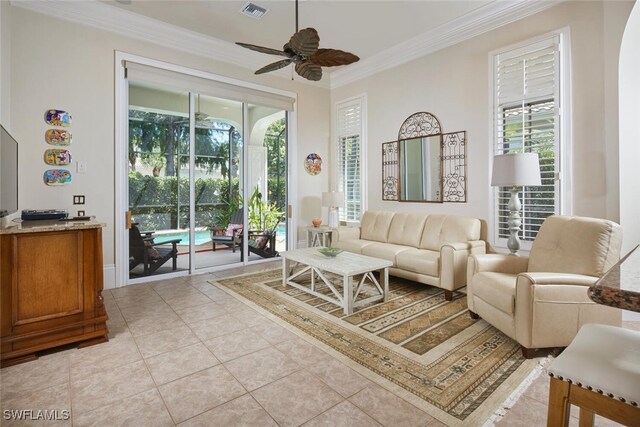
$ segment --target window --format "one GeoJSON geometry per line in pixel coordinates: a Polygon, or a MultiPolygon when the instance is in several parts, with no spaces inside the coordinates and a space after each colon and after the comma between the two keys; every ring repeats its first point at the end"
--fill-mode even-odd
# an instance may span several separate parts
{"type": "MultiPolygon", "coordinates": [[[[568,132],[564,132],[561,114],[563,99],[569,99],[564,90],[561,71],[564,70],[562,34],[555,34],[517,48],[502,51],[493,55],[494,87],[493,104],[494,154],[533,152],[539,155],[542,185],[522,188],[520,194],[522,205],[522,228],[519,236],[525,248],[534,240],[542,223],[548,216],[562,212],[563,184],[560,180],[562,166],[563,152],[567,147],[568,132]]],[[[510,234],[507,223],[509,214],[508,203],[510,196],[510,187],[496,188],[494,226],[496,244],[503,245],[510,234]]]]}
{"type": "Polygon", "coordinates": [[[337,115],[336,125],[337,141],[337,165],[338,169],[337,184],[337,191],[344,192],[344,207],[339,210],[339,221],[355,222],[359,221],[364,204],[363,199],[364,190],[362,178],[364,174],[363,161],[364,157],[363,148],[363,112],[364,96],[340,103],[336,107],[337,115]]]}

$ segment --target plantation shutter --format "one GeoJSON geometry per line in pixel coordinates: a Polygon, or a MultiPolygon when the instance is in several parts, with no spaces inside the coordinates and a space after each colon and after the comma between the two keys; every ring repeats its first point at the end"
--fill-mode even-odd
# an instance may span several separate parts
{"type": "MultiPolygon", "coordinates": [[[[521,190],[522,210],[522,226],[520,238],[525,241],[533,241],[541,225],[545,218],[559,212],[560,186],[558,181],[560,140],[559,142],[560,81],[559,77],[560,41],[559,35],[515,50],[498,54],[494,58],[495,93],[494,104],[495,154],[533,152],[539,154],[542,185],[525,187],[521,190]]],[[[495,227],[498,241],[509,237],[508,221],[509,211],[507,206],[510,196],[509,187],[501,187],[497,190],[495,227]]]]}
{"type": "Polygon", "coordinates": [[[362,109],[361,100],[340,104],[337,109],[337,131],[338,145],[337,149],[338,167],[338,191],[343,192],[345,199],[344,207],[339,212],[339,220],[344,221],[359,221],[361,213],[361,177],[362,109]]]}

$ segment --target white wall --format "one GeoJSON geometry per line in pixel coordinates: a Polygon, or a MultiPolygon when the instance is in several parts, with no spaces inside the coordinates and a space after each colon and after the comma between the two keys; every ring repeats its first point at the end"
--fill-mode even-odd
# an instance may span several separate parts
{"type": "Polygon", "coordinates": [[[640,110],[639,106],[640,94],[640,57],[639,53],[640,39],[640,5],[636,4],[629,18],[624,34],[620,56],[619,90],[620,94],[619,102],[620,118],[620,146],[619,150],[620,160],[620,222],[624,230],[623,253],[627,252],[640,243],[640,181],[639,165],[640,159],[640,110]]]}
{"type": "Polygon", "coordinates": [[[0,1],[0,122],[6,129],[10,131],[10,110],[11,88],[10,82],[11,46],[11,8],[8,2],[0,1]]]}
{"type": "MultiPolygon", "coordinates": [[[[114,264],[114,199],[114,50],[122,51],[298,93],[297,163],[301,164],[308,151],[327,150],[330,107],[328,90],[273,76],[256,76],[249,70],[119,35],[72,23],[10,6],[11,12],[11,128],[20,145],[20,209],[33,208],[66,208],[73,212],[78,208],[72,206],[72,194],[86,194],[85,210],[107,224],[104,234],[104,264],[114,264]],[[43,151],[47,148],[43,136],[47,126],[42,117],[48,108],[56,108],[68,111],[73,115],[73,124],[69,129],[73,135],[71,150],[75,160],[84,160],[88,166],[88,174],[74,174],[74,183],[64,187],[46,187],[42,181],[42,174],[47,167],[42,160],[43,151]]],[[[314,177],[301,175],[297,182],[297,202],[318,197],[328,186],[327,173],[314,177]]],[[[297,219],[300,226],[308,224],[313,215],[301,208],[297,219]]],[[[7,7],[7,2],[1,2],[3,7],[7,7]]]]}
{"type": "Polygon", "coordinates": [[[564,27],[570,27],[573,80],[573,214],[609,218],[617,221],[618,193],[607,180],[608,175],[617,176],[617,141],[615,127],[617,111],[607,111],[605,106],[615,102],[616,95],[604,91],[616,83],[615,65],[604,66],[606,61],[616,61],[621,32],[632,4],[628,2],[611,2],[604,6],[602,2],[563,2],[557,6],[537,14],[397,67],[333,90],[331,94],[332,103],[362,93],[368,95],[368,208],[374,210],[417,210],[436,213],[464,214],[489,219],[492,189],[489,185],[491,151],[489,121],[489,52],[564,27]],[[399,127],[408,116],[419,111],[430,112],[440,119],[444,132],[467,130],[468,202],[464,204],[453,203],[437,204],[386,202],[381,200],[381,143],[396,139],[399,127]]]}
{"type": "MultiPolygon", "coordinates": [[[[551,9],[408,63],[331,91],[268,75],[254,76],[252,71],[213,60],[180,52],[149,43],[38,14],[0,2],[1,29],[0,34],[0,120],[8,122],[11,113],[10,128],[21,144],[20,208],[65,208],[73,211],[72,194],[86,194],[85,210],[107,224],[104,236],[105,264],[113,264],[114,258],[114,51],[118,50],[291,91],[298,93],[298,126],[296,158],[297,218],[300,228],[321,212],[320,193],[328,189],[329,175],[330,108],[336,101],[367,93],[368,175],[368,203],[370,209],[409,210],[456,213],[488,218],[490,208],[489,161],[491,153],[489,140],[489,79],[488,52],[564,26],[570,26],[572,40],[574,165],[573,214],[618,219],[618,205],[635,204],[626,221],[630,223],[637,217],[637,197],[625,196],[630,180],[621,176],[618,195],[616,180],[618,157],[622,176],[635,167],[638,145],[618,151],[615,107],[616,65],[621,32],[632,4],[627,2],[565,2],[551,9]],[[445,131],[467,130],[468,143],[468,204],[430,204],[383,202],[381,198],[381,165],[380,144],[396,138],[398,128],[406,117],[417,111],[430,111],[440,119],[445,131]],[[47,146],[42,137],[47,127],[41,117],[48,108],[66,109],[73,114],[74,158],[88,162],[88,174],[74,174],[74,183],[67,187],[53,188],[44,186],[41,176],[46,167],[40,158],[47,146]],[[325,161],[322,174],[313,177],[303,171],[303,160],[311,151],[320,154],[325,161]],[[43,41],[53,40],[61,41],[59,52],[43,41]]],[[[620,105],[632,103],[630,94],[626,101],[620,99],[620,105]]],[[[621,221],[625,227],[625,213],[620,211],[621,221]]],[[[620,125],[621,138],[628,133],[620,125]]],[[[634,124],[640,122],[635,108],[634,124]]]]}

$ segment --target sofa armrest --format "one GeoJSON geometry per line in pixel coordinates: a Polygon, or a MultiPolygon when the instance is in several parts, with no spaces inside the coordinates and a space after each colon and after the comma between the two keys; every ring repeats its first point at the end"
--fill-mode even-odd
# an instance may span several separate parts
{"type": "Polygon", "coordinates": [[[479,255],[473,255],[469,257],[469,263],[468,274],[473,274],[481,272],[495,272],[513,274],[518,274],[526,271],[528,266],[528,257],[521,257],[499,254],[481,254],[479,255]]]}
{"type": "Polygon", "coordinates": [[[467,259],[471,254],[484,254],[486,250],[486,246],[484,241],[470,241],[466,242],[457,242],[444,244],[441,248],[440,259],[441,266],[440,277],[440,288],[451,291],[466,286],[467,259]]]}
{"type": "Polygon", "coordinates": [[[360,238],[360,227],[351,227],[339,226],[333,234],[333,244],[339,241],[348,240],[355,240],[360,238]]]}
{"type": "Polygon", "coordinates": [[[582,325],[586,323],[600,323],[620,326],[621,315],[620,310],[596,304],[588,297],[588,287],[598,281],[597,277],[584,275],[546,272],[528,272],[517,275],[515,302],[515,321],[516,335],[518,342],[528,348],[538,348],[566,346],[573,338],[582,325]]]}
{"type": "Polygon", "coordinates": [[[518,277],[520,280],[520,277],[526,278],[530,285],[567,285],[590,286],[594,284],[599,279],[598,277],[566,273],[542,272],[528,272],[524,273],[520,273],[518,277]]]}

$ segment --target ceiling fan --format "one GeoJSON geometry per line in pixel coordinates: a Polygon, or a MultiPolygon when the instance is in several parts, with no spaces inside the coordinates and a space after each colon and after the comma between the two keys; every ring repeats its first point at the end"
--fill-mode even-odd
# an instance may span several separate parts
{"type": "MultiPolygon", "coordinates": [[[[200,106],[200,99],[201,95],[196,93],[196,112],[194,113],[196,126],[201,128],[204,127],[209,128],[213,126],[215,119],[206,113],[202,112],[200,106]]],[[[177,123],[184,124],[188,124],[190,120],[188,116],[184,118],[177,121],[177,123]]]]}
{"type": "Polygon", "coordinates": [[[322,67],[346,65],[359,61],[359,57],[351,53],[335,49],[319,49],[319,42],[320,40],[317,31],[313,28],[306,28],[298,31],[298,0],[295,3],[296,27],[296,32],[284,46],[282,50],[275,49],[239,42],[235,43],[248,49],[264,53],[286,57],[287,59],[281,60],[270,64],[256,71],[255,74],[261,74],[280,69],[294,63],[296,73],[302,77],[316,82],[322,78],[322,67]]]}

